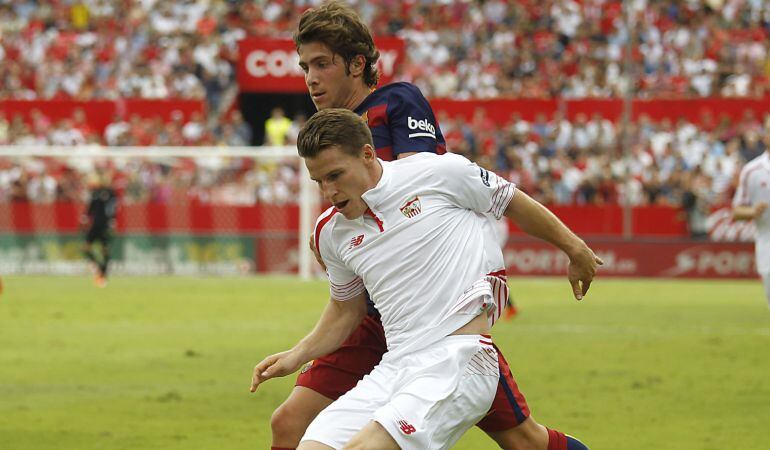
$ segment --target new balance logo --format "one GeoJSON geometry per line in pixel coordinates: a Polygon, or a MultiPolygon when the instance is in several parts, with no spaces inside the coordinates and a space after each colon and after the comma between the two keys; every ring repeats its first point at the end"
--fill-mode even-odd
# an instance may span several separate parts
{"type": "Polygon", "coordinates": [[[415,137],[431,137],[436,139],[436,132],[435,128],[427,119],[417,120],[409,116],[407,125],[410,130],[421,130],[422,132],[411,133],[407,136],[410,138],[415,137]]]}
{"type": "Polygon", "coordinates": [[[409,435],[415,432],[416,432],[416,430],[414,426],[410,424],[403,420],[399,420],[398,423],[400,429],[404,434],[409,435]]]}
{"type": "Polygon", "coordinates": [[[358,246],[362,243],[364,239],[364,235],[360,235],[351,239],[348,249],[351,249],[358,246]]]}
{"type": "Polygon", "coordinates": [[[419,197],[414,197],[414,198],[405,203],[401,208],[400,206],[400,211],[408,218],[413,218],[421,212],[421,205],[419,197]]]}

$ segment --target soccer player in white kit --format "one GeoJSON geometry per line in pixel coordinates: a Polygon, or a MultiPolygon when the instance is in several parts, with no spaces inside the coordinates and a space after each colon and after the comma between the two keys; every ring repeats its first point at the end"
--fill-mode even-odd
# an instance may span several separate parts
{"type": "Polygon", "coordinates": [[[755,241],[755,252],[756,268],[763,281],[768,307],[770,307],[770,217],[767,210],[770,199],[770,149],[761,155],[748,162],[741,171],[739,179],[739,184],[733,199],[733,216],[735,220],[753,220],[756,226],[755,241]]]}
{"type": "Polygon", "coordinates": [[[365,290],[369,291],[382,317],[388,348],[380,364],[353,388],[318,415],[306,432],[298,449],[442,449],[451,447],[463,433],[487,413],[495,394],[498,374],[497,354],[487,333],[499,315],[507,294],[502,253],[495,241],[485,237],[492,232],[487,214],[510,217],[527,232],[550,241],[570,255],[569,276],[576,298],[585,295],[601,260],[551,213],[504,180],[457,155],[420,154],[390,163],[377,159],[368,126],[356,114],[344,109],[325,109],[309,120],[300,134],[298,147],[312,177],[320,186],[325,198],[335,205],[320,216],[315,229],[315,244],[326,266],[330,282],[331,300],[313,331],[290,350],[267,357],[254,368],[251,391],[267,379],[292,373],[307,361],[335,350],[359,323],[366,312],[365,290]]]}

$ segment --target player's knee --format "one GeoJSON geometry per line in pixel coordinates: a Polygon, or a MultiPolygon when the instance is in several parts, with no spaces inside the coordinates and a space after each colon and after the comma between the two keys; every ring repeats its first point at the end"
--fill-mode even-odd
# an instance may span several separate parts
{"type": "Polygon", "coordinates": [[[274,411],[271,418],[271,428],[274,441],[278,441],[292,443],[295,448],[297,446],[305,431],[310,422],[309,419],[302,409],[290,402],[286,402],[274,411]]]}

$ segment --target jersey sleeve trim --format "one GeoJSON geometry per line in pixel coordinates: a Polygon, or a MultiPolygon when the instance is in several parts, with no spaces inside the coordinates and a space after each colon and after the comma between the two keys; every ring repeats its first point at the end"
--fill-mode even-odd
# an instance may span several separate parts
{"type": "Polygon", "coordinates": [[[356,277],[350,282],[344,285],[338,285],[330,282],[330,293],[333,299],[341,301],[349,300],[362,293],[366,290],[363,281],[360,277],[356,277]]]}
{"type": "Polygon", "coordinates": [[[499,220],[504,214],[515,193],[515,185],[507,181],[500,177],[497,177],[498,183],[497,188],[492,197],[492,205],[488,212],[492,214],[499,220]]]}

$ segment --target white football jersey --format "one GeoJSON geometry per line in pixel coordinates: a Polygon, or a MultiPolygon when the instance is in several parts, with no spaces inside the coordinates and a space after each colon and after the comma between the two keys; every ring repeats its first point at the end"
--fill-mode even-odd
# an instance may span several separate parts
{"type": "Polygon", "coordinates": [[[366,289],[381,315],[390,354],[410,352],[426,346],[450,334],[486,310],[491,325],[499,317],[507,298],[503,254],[490,226],[488,215],[500,218],[514,195],[514,185],[458,155],[422,153],[390,162],[380,161],[384,171],[377,185],[362,195],[370,210],[360,218],[349,220],[332,208],[323,213],[316,223],[315,242],[327,268],[332,298],[343,301],[358,295],[366,289]]]}
{"type": "MultiPolygon", "coordinates": [[[[764,202],[770,205],[770,156],[767,151],[761,155],[748,162],[741,171],[738,186],[733,199],[733,206],[750,206],[760,202],[764,202]]],[[[762,274],[770,272],[770,208],[767,208],[759,217],[754,220],[756,227],[755,248],[757,271],[762,274]]]]}

